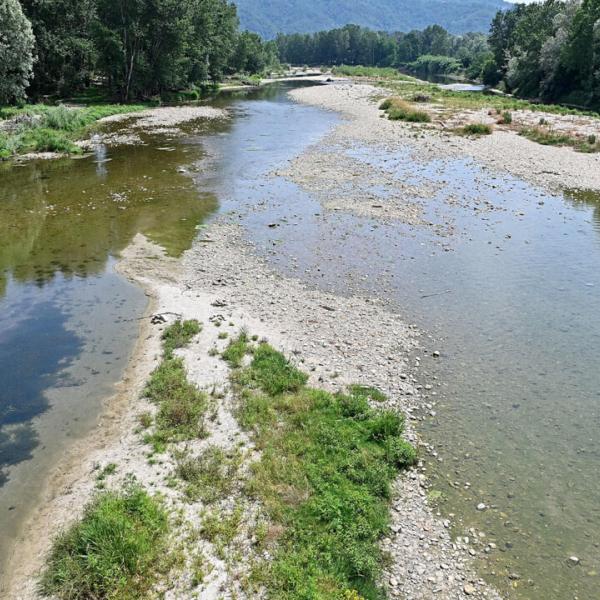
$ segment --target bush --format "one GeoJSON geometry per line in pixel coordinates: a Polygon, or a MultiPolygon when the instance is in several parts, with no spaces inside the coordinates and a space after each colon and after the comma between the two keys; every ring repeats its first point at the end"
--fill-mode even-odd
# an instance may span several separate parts
{"type": "Polygon", "coordinates": [[[465,125],[458,131],[464,135],[476,135],[474,136],[488,135],[492,134],[493,130],[492,126],[487,124],[481,123],[473,123],[465,125]]]}
{"type": "Polygon", "coordinates": [[[164,554],[168,523],[167,516],[161,501],[150,496],[139,486],[131,486],[122,493],[107,492],[100,495],[88,506],[81,520],[60,536],[53,545],[40,586],[44,594],[66,600],[80,600],[117,598],[134,600],[143,596],[155,579],[158,564],[164,554]]]}
{"type": "Polygon", "coordinates": [[[512,115],[513,114],[508,111],[504,111],[501,117],[498,122],[499,124],[503,124],[507,125],[511,124],[513,120],[512,115]]]}
{"type": "Polygon", "coordinates": [[[380,104],[380,110],[384,110],[387,114],[390,120],[401,120],[409,122],[431,122],[431,117],[427,112],[420,110],[416,110],[409,104],[402,99],[397,97],[393,97],[385,100],[380,104]]]}

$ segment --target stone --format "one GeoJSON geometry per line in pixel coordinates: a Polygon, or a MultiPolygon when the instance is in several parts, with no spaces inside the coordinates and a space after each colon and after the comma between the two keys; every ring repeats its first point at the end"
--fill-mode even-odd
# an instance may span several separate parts
{"type": "Polygon", "coordinates": [[[570,556],[568,560],[569,565],[574,566],[579,565],[580,563],[580,559],[576,556],[570,556]]]}
{"type": "Polygon", "coordinates": [[[466,595],[473,595],[477,592],[476,591],[475,587],[471,584],[468,584],[468,583],[464,585],[463,590],[466,595]]]}
{"type": "Polygon", "coordinates": [[[487,509],[487,505],[484,503],[479,503],[477,506],[477,510],[480,511],[485,511],[487,509]]]}

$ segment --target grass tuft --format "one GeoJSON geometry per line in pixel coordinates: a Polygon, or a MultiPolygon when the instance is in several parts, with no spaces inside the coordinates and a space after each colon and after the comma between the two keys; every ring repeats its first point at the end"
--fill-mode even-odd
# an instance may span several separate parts
{"type": "Polygon", "coordinates": [[[231,340],[227,347],[222,354],[222,358],[229,363],[232,368],[240,368],[243,359],[249,351],[250,349],[248,337],[245,331],[242,331],[236,339],[231,340]]]}
{"type": "Polygon", "coordinates": [[[460,135],[473,136],[491,135],[493,131],[493,126],[483,123],[470,123],[458,129],[457,131],[460,135]]]}
{"type": "Polygon", "coordinates": [[[159,564],[166,550],[166,539],[168,531],[168,519],[161,501],[148,495],[142,488],[132,485],[122,493],[105,492],[98,496],[87,508],[81,520],[57,538],[51,550],[46,569],[41,578],[40,587],[43,594],[65,600],[113,599],[132,600],[145,596],[155,580],[159,564]]]}
{"type": "Polygon", "coordinates": [[[573,147],[577,152],[590,153],[600,152],[600,143],[594,135],[584,137],[573,136],[563,133],[558,133],[547,127],[538,126],[531,128],[524,128],[518,133],[522,136],[530,140],[543,145],[560,146],[568,146],[573,147]]]}
{"type": "Polygon", "coordinates": [[[385,100],[380,104],[380,109],[385,111],[390,120],[402,120],[408,122],[431,122],[431,117],[427,112],[413,108],[409,103],[398,97],[393,97],[385,100]]]}
{"type": "Polygon", "coordinates": [[[184,321],[178,320],[164,331],[162,335],[163,351],[165,358],[172,358],[174,350],[186,347],[190,343],[194,336],[198,334],[201,330],[200,323],[196,320],[188,320],[184,321]]]}

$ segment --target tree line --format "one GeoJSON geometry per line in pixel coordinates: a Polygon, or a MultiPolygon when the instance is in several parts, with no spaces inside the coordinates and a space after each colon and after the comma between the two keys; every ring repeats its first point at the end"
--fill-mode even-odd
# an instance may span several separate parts
{"type": "Polygon", "coordinates": [[[559,102],[589,108],[600,109],[600,0],[547,0],[546,2],[518,5],[514,10],[498,13],[492,22],[489,43],[495,60],[486,73],[486,83],[502,86],[508,91],[520,96],[537,98],[549,102],[559,102]]]}
{"type": "Polygon", "coordinates": [[[35,98],[54,96],[66,97],[87,88],[93,83],[102,83],[109,93],[123,101],[152,97],[170,90],[179,90],[221,81],[225,75],[235,73],[256,74],[277,61],[277,49],[273,42],[264,42],[256,33],[240,32],[235,4],[223,0],[0,0],[0,103],[17,102],[27,96],[35,98]]]}
{"type": "Polygon", "coordinates": [[[314,34],[299,34],[279,35],[276,39],[280,60],[291,64],[325,65],[360,65],[365,66],[407,68],[426,74],[464,72],[471,77],[479,77],[489,61],[494,59],[487,42],[487,36],[480,33],[469,33],[461,35],[453,35],[438,25],[432,25],[421,31],[399,32],[378,32],[355,25],[348,25],[341,28],[318,32],[314,34]]]}

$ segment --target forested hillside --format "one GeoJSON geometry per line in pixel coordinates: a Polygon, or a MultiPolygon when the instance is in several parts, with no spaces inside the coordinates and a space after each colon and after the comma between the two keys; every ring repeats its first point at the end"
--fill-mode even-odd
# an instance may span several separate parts
{"type": "Polygon", "coordinates": [[[433,24],[439,24],[452,33],[463,33],[469,31],[487,32],[491,20],[498,10],[513,6],[501,0],[286,0],[237,0],[242,27],[258,33],[270,39],[280,32],[287,33],[301,32],[309,33],[343,26],[352,23],[377,30],[392,31],[409,31],[415,29],[422,29],[433,24]]]}

